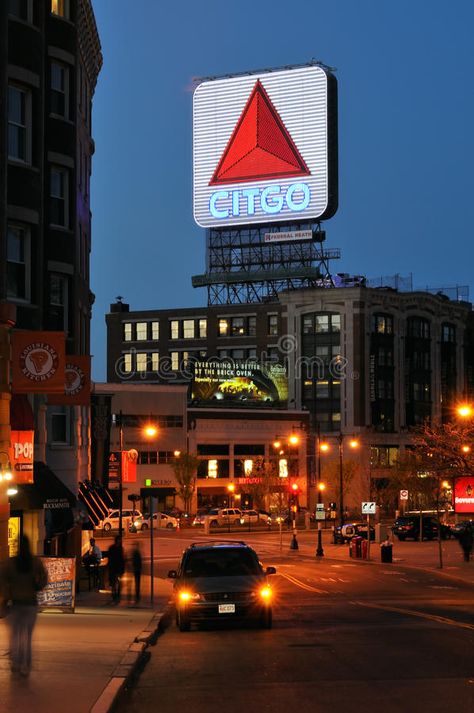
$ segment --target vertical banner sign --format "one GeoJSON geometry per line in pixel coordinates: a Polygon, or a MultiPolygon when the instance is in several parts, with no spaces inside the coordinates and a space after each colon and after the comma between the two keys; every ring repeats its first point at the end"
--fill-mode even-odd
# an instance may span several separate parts
{"type": "Polygon", "coordinates": [[[65,378],[63,395],[56,394],[48,399],[48,403],[54,404],[82,405],[86,406],[90,404],[90,398],[91,384],[90,373],[91,369],[90,362],[90,356],[76,355],[67,355],[65,361],[65,378]]]}
{"type": "Polygon", "coordinates": [[[34,430],[12,430],[11,435],[10,460],[15,484],[30,484],[34,482],[33,477],[34,438],[34,430]]]}
{"type": "Polygon", "coordinates": [[[18,553],[19,546],[20,526],[20,518],[15,516],[16,517],[10,517],[8,521],[8,543],[9,557],[15,557],[18,553]]]}
{"type": "Polygon", "coordinates": [[[456,513],[474,514],[474,477],[461,477],[455,478],[454,495],[454,509],[456,513]]]}
{"type": "Polygon", "coordinates": [[[137,479],[137,468],[138,452],[134,449],[126,451],[122,451],[121,457],[122,475],[122,483],[135,483],[137,479]]]}
{"type": "Polygon", "coordinates": [[[119,489],[120,471],[121,462],[120,461],[120,452],[111,452],[109,456],[108,471],[108,485],[109,489],[114,490],[119,489]]]}
{"type": "Polygon", "coordinates": [[[69,612],[74,611],[75,605],[75,558],[40,557],[41,560],[46,570],[48,577],[48,583],[45,588],[37,594],[38,603],[40,610],[52,608],[69,612]]]}
{"type": "Polygon", "coordinates": [[[63,393],[65,380],[65,332],[33,331],[23,331],[13,330],[12,335],[12,392],[17,393],[63,393]]]}

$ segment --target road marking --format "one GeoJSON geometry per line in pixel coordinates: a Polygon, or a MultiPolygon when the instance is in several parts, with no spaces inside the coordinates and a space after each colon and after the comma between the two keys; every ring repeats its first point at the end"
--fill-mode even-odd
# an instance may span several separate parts
{"type": "Polygon", "coordinates": [[[278,574],[297,586],[308,591],[320,594],[328,594],[328,591],[319,589],[306,584],[291,575],[279,571],[278,574]]]}
{"type": "Polygon", "coordinates": [[[470,630],[474,630],[474,625],[454,620],[449,618],[408,609],[401,608],[385,605],[370,604],[356,601],[353,604],[368,608],[378,609],[417,617],[443,624],[456,627],[470,630]]]}

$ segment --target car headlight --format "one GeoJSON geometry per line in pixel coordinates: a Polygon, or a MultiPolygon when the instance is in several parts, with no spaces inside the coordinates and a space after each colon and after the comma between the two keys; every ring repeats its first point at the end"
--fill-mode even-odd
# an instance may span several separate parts
{"type": "Polygon", "coordinates": [[[263,600],[268,601],[272,598],[272,591],[270,587],[266,586],[265,586],[261,588],[259,592],[260,596],[263,600]]]}
{"type": "Polygon", "coordinates": [[[201,595],[198,593],[192,592],[188,590],[181,590],[179,593],[179,600],[183,603],[185,603],[191,601],[197,601],[201,599],[201,595]]]}

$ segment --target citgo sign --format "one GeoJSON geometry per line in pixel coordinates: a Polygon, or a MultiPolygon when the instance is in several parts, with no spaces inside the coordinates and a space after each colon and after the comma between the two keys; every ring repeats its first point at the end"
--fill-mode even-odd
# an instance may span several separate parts
{"type": "Polygon", "coordinates": [[[323,67],[310,65],[291,69],[204,81],[195,89],[193,107],[194,214],[196,222],[203,227],[212,227],[318,219],[332,215],[337,207],[336,81],[323,67]]]}

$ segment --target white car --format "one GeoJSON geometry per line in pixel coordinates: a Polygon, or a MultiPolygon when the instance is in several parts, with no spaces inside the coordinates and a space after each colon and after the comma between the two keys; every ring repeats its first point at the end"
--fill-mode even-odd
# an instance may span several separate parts
{"type": "MultiPolygon", "coordinates": [[[[164,513],[153,513],[153,527],[156,528],[176,529],[179,524],[177,519],[164,513]]],[[[130,522],[129,529],[131,532],[144,531],[150,529],[150,517],[141,515],[130,522]]]]}
{"type": "MultiPolygon", "coordinates": [[[[112,529],[119,529],[119,509],[114,509],[109,511],[108,516],[99,523],[97,527],[99,529],[103,529],[106,533],[112,529]]],[[[142,513],[138,510],[124,509],[122,511],[122,528],[128,528],[131,521],[138,517],[142,517],[142,513]]]]}
{"type": "Polygon", "coordinates": [[[268,514],[264,513],[254,510],[243,510],[241,514],[240,520],[241,524],[256,523],[261,522],[268,525],[271,525],[272,519],[268,514]]]}

